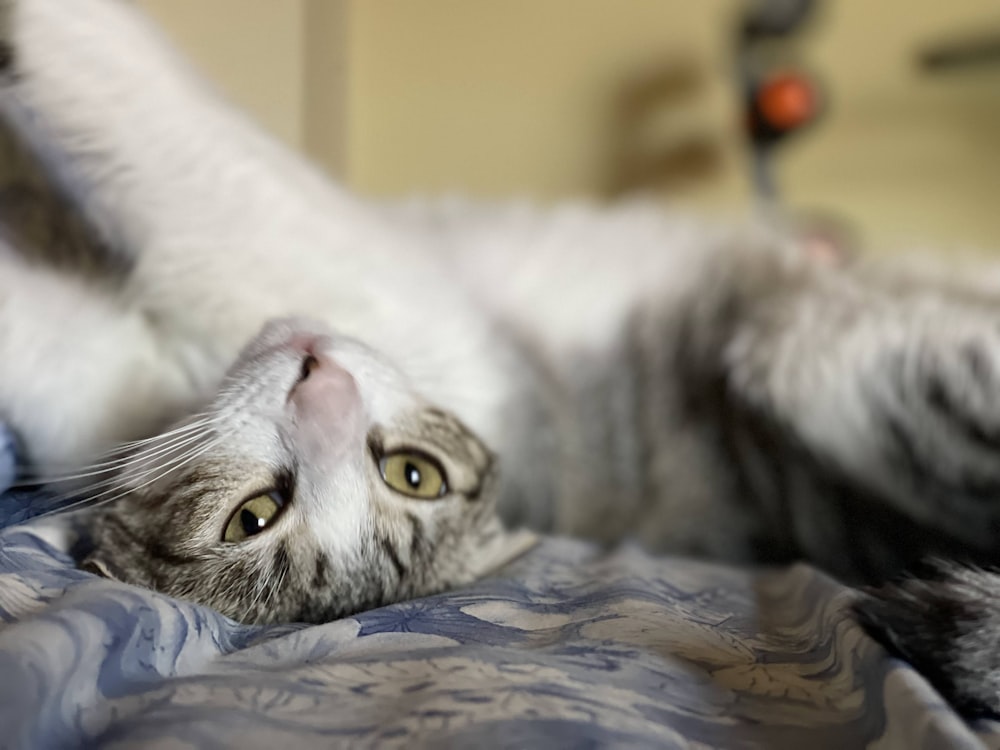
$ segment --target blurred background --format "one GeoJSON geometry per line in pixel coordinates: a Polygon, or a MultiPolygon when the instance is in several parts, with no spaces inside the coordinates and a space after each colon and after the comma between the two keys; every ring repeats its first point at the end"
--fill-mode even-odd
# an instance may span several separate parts
{"type": "Polygon", "coordinates": [[[306,153],[352,188],[375,197],[430,192],[461,192],[484,197],[612,197],[643,190],[709,211],[744,213],[767,197],[756,188],[747,134],[758,77],[792,75],[792,85],[777,89],[778,115],[807,123],[787,138],[763,133],[767,169],[782,206],[790,212],[825,217],[864,238],[865,247],[891,248],[906,244],[1000,248],[1000,6],[993,0],[817,0],[807,17],[786,34],[766,32],[748,41],[747,23],[770,4],[741,0],[194,0],[139,0],[217,86],[281,139],[306,153]]]}

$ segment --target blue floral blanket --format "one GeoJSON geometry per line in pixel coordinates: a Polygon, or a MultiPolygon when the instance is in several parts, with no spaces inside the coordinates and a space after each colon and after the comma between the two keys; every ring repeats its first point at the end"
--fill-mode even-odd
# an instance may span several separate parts
{"type": "MultiPolygon", "coordinates": [[[[608,554],[576,541],[549,539],[497,575],[466,589],[391,606],[320,626],[249,627],[235,623],[206,608],[77,571],[69,552],[73,539],[68,521],[10,525],[0,532],[0,748],[143,747],[254,748],[367,747],[592,747],[885,749],[1000,747],[1000,725],[963,723],[909,667],[888,657],[847,615],[851,592],[806,566],[766,571],[747,571],[648,555],[630,546],[608,554]]],[[[0,495],[0,520],[23,520],[36,497],[0,495]]]]}

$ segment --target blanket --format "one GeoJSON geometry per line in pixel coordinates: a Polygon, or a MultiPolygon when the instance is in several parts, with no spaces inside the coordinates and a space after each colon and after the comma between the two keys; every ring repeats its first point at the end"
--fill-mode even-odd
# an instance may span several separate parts
{"type": "Polygon", "coordinates": [[[805,564],[778,570],[744,570],[681,559],[654,557],[631,545],[609,552],[579,541],[550,538],[496,575],[460,590],[376,609],[323,625],[248,626],[231,621],[206,607],[93,576],[76,568],[72,552],[78,538],[71,516],[24,523],[46,499],[37,493],[7,492],[0,502],[0,615],[0,748],[144,747],[253,748],[368,747],[591,747],[887,749],[1000,747],[1000,724],[966,725],[910,667],[887,656],[849,616],[852,592],[805,564]]]}

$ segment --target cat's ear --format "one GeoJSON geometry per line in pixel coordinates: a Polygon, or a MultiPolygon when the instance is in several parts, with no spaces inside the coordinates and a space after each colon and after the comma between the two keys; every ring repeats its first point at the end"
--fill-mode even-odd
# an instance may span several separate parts
{"type": "Polygon", "coordinates": [[[470,549],[470,566],[476,578],[491,574],[520,557],[539,543],[539,537],[530,531],[523,529],[508,531],[498,519],[493,519],[485,534],[485,542],[480,539],[470,549]]]}

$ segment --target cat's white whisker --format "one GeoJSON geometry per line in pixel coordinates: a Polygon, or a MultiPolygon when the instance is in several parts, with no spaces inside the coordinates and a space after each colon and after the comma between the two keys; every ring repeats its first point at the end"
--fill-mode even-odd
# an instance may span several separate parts
{"type": "MultiPolygon", "coordinates": [[[[211,426],[219,422],[219,416],[208,413],[193,414],[191,420],[171,430],[159,433],[151,437],[118,443],[98,455],[98,459],[108,456],[118,457],[104,461],[97,460],[83,465],[77,464],[65,466],[72,471],[86,471],[104,466],[117,464],[129,456],[121,457],[118,454],[155,443],[160,443],[165,440],[211,426]]],[[[35,484],[60,480],[65,475],[59,474],[40,476],[31,482],[35,484]]],[[[32,472],[37,468],[29,464],[17,463],[15,469],[20,477],[26,472],[32,472]]],[[[58,467],[59,463],[47,462],[48,467],[58,467]]]]}
{"type": "Polygon", "coordinates": [[[120,444],[111,451],[132,448],[159,441],[163,439],[179,433],[185,433],[201,427],[218,423],[221,420],[219,416],[206,413],[192,416],[198,418],[187,422],[171,430],[146,438],[129,441],[120,444]]]}
{"type": "MultiPolygon", "coordinates": [[[[147,453],[124,456],[117,460],[89,466],[76,473],[64,475],[54,475],[42,476],[29,480],[21,480],[11,485],[15,487],[45,485],[69,482],[89,477],[115,473],[120,469],[138,461],[146,461],[198,441],[204,437],[206,432],[167,444],[159,447],[157,451],[147,453]]],[[[88,488],[81,488],[81,491],[88,488]]],[[[89,489],[94,489],[91,485],[89,489]]]]}
{"type": "Polygon", "coordinates": [[[121,477],[122,483],[126,493],[144,488],[164,478],[168,473],[184,467],[184,466],[213,448],[218,443],[218,439],[213,439],[199,446],[192,448],[162,464],[154,466],[140,473],[121,477]],[[137,485],[131,483],[137,480],[142,479],[154,473],[154,478],[137,485]]]}
{"type": "Polygon", "coordinates": [[[93,485],[89,492],[71,492],[55,498],[51,502],[60,503],[75,497],[80,497],[76,501],[35,516],[34,520],[68,512],[83,507],[96,507],[113,502],[131,493],[142,489],[159,481],[172,471],[176,471],[213,448],[224,436],[220,435],[195,448],[190,449],[184,453],[171,459],[165,463],[150,468],[140,473],[129,477],[117,476],[109,480],[93,485]],[[93,490],[108,484],[112,485],[96,495],[92,494],[93,490]],[[133,483],[151,475],[154,475],[139,485],[133,483]]]}
{"type": "Polygon", "coordinates": [[[261,604],[266,608],[270,608],[274,602],[276,597],[280,595],[288,572],[288,566],[283,566],[276,581],[273,581],[273,571],[269,572],[266,592],[261,604]]]}
{"type": "MultiPolygon", "coordinates": [[[[194,434],[182,433],[163,443],[153,444],[141,451],[122,456],[116,459],[85,466],[75,473],[63,475],[43,475],[31,479],[19,480],[11,484],[10,488],[19,488],[64,483],[95,476],[114,473],[132,463],[147,461],[201,440],[212,431],[212,424],[207,424],[194,434]]],[[[93,490],[95,486],[91,485],[72,493],[77,494],[83,491],[93,490]]]]}

